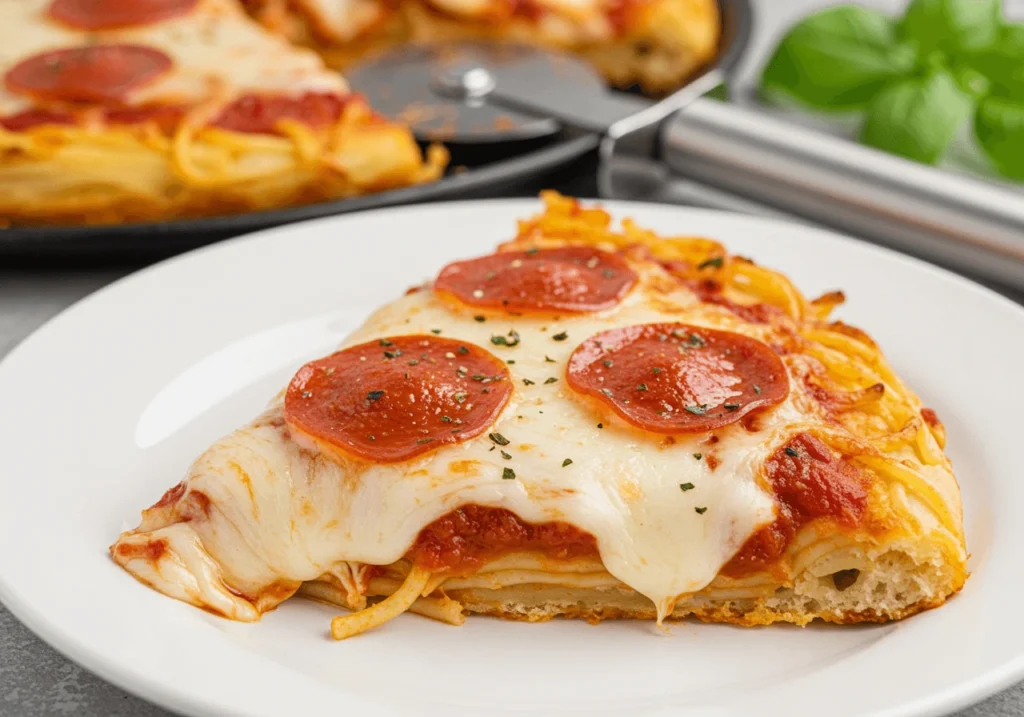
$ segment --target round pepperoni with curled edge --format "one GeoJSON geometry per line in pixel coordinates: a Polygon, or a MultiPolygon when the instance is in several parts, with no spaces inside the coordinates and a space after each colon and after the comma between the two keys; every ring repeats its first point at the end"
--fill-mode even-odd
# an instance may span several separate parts
{"type": "Polygon", "coordinates": [[[112,44],[108,45],[94,45],[56,50],[34,55],[15,65],[5,76],[5,84],[10,91],[45,100],[71,102],[119,103],[132,92],[152,82],[172,68],[172,61],[164,52],[148,47],[130,44],[112,44]]]}
{"type": "Polygon", "coordinates": [[[766,344],[740,334],[675,323],[660,323],[612,329],[587,339],[574,351],[567,365],[567,382],[578,392],[593,396],[607,404],[628,423],[651,432],[666,434],[702,432],[717,429],[735,422],[752,411],[780,404],[789,394],[789,377],[779,356],[766,344]]]}
{"type": "Polygon", "coordinates": [[[512,391],[508,370],[503,362],[477,345],[437,336],[414,335],[390,337],[354,346],[302,366],[289,385],[285,397],[285,419],[293,426],[319,440],[366,459],[384,463],[403,461],[445,445],[465,441],[489,429],[507,402],[512,391]]]}
{"type": "Polygon", "coordinates": [[[498,253],[447,265],[440,273],[435,283],[435,291],[453,296],[463,303],[476,307],[504,309],[510,311],[558,311],[575,313],[604,310],[615,306],[636,282],[637,277],[622,257],[590,247],[569,247],[498,253]]]}
{"type": "Polygon", "coordinates": [[[198,0],[53,0],[48,12],[51,18],[79,30],[92,31],[108,30],[156,23],[186,14],[197,5],[198,0]]]}

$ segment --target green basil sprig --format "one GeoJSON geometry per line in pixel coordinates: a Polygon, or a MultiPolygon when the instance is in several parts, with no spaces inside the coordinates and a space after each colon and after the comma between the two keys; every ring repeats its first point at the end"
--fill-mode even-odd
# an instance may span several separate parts
{"type": "Polygon", "coordinates": [[[912,48],[897,44],[895,23],[885,15],[856,6],[839,6],[815,14],[793,28],[777,49],[763,76],[763,88],[770,91],[779,90],[813,107],[830,110],[859,108],[869,101],[889,82],[904,76],[913,69],[916,57],[912,48]]]}
{"type": "Polygon", "coordinates": [[[973,99],[961,90],[953,76],[946,71],[938,70],[925,77],[912,77],[895,82],[882,89],[872,101],[860,134],[860,140],[865,144],[924,163],[933,164],[939,160],[953,139],[962,123],[969,118],[973,109],[973,99]]]}
{"type": "Polygon", "coordinates": [[[910,4],[901,24],[901,35],[916,44],[922,57],[936,51],[953,55],[990,46],[996,39],[1002,24],[1001,0],[918,0],[910,4]]]}
{"type": "Polygon", "coordinates": [[[1024,101],[1010,99],[999,97],[989,97],[982,101],[978,108],[975,118],[975,134],[980,144],[1000,173],[1007,177],[1024,182],[1024,101]]]}
{"type": "Polygon", "coordinates": [[[813,14],[792,28],[780,43],[763,72],[761,94],[770,99],[783,94],[813,109],[831,111],[863,111],[864,119],[859,138],[866,145],[932,165],[941,160],[961,127],[973,117],[975,138],[998,172],[1011,179],[1024,180],[1024,24],[1010,24],[1003,19],[1001,0],[912,0],[901,20],[855,5],[836,6],[813,14]]]}

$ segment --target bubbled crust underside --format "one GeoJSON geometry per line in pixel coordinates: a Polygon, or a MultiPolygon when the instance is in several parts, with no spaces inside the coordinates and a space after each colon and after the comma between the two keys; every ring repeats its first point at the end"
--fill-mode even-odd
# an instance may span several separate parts
{"type": "MultiPolygon", "coordinates": [[[[802,577],[791,587],[781,587],[768,597],[722,598],[698,596],[678,601],[670,619],[695,618],[704,622],[752,626],[766,625],[778,622],[805,625],[816,619],[835,624],[880,623],[901,619],[941,605],[964,584],[949,569],[936,565],[918,566],[906,555],[891,554],[877,567],[861,573],[853,585],[839,589],[831,576],[820,578],[802,577]]],[[[607,619],[656,619],[656,610],[649,600],[628,589],[586,589],[523,585],[499,590],[480,589],[452,591],[447,596],[460,602],[466,611],[505,619],[538,622],[560,617],[598,622],[607,619]]]]}

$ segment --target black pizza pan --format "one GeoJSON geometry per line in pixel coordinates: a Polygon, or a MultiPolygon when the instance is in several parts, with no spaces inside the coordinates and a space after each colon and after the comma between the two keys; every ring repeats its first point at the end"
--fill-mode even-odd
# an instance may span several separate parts
{"type": "MultiPolygon", "coordinates": [[[[576,168],[591,173],[595,163],[586,159],[596,153],[601,137],[572,130],[563,130],[547,136],[497,144],[451,145],[454,170],[436,182],[363,196],[274,210],[212,217],[155,222],[100,225],[11,227],[0,229],[0,265],[101,262],[137,262],[160,258],[241,234],[303,220],[376,208],[441,200],[477,198],[521,194],[537,187],[556,183],[550,179],[562,169],[576,168]]],[[[719,0],[723,21],[722,39],[717,58],[705,69],[728,73],[734,68],[743,54],[752,32],[753,16],[749,0],[719,0]]]]}

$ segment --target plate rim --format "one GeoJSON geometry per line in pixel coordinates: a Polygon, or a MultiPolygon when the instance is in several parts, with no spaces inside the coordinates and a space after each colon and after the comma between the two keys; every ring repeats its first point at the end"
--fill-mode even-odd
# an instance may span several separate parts
{"type": "MultiPolygon", "coordinates": [[[[84,307],[137,282],[150,280],[149,276],[179,265],[203,260],[208,253],[237,251],[240,246],[259,241],[285,241],[278,234],[316,232],[320,226],[351,221],[375,221],[398,214],[448,214],[466,209],[499,208],[522,215],[534,212],[540,207],[537,198],[503,198],[499,199],[473,199],[384,207],[353,214],[332,215],[263,229],[197,248],[130,273],[80,299],[43,323],[0,358],[0,376],[4,373],[14,358],[29,350],[39,334],[50,330],[84,307]]],[[[138,678],[119,664],[47,620],[45,614],[35,611],[18,589],[0,573],[0,602],[38,638],[81,667],[123,690],[160,707],[182,714],[218,717],[225,714],[245,714],[241,712],[225,712],[200,696],[166,689],[159,681],[138,678]]],[[[580,197],[582,202],[599,204],[617,219],[632,215],[644,224],[642,214],[648,210],[678,214],[681,219],[688,217],[747,222],[756,221],[763,228],[793,229],[879,256],[915,271],[921,271],[939,281],[952,282],[961,288],[999,305],[1024,323],[1024,307],[1007,297],[970,279],[924,260],[854,238],[828,228],[774,218],[763,218],[736,212],[648,202],[599,199],[580,197]]],[[[875,713],[878,717],[903,716],[926,717],[943,715],[976,703],[1017,683],[1024,677],[1024,649],[1023,645],[1012,658],[980,675],[924,698],[875,713]]]]}

